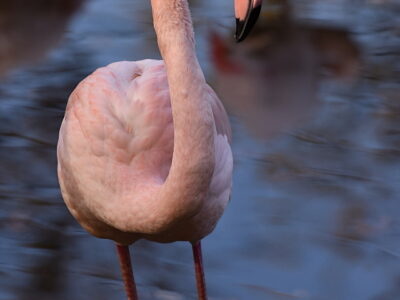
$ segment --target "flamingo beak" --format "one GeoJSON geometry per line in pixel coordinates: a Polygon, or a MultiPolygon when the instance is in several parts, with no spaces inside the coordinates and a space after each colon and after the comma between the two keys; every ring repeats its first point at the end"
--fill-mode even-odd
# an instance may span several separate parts
{"type": "Polygon", "coordinates": [[[262,4],[262,0],[235,0],[234,4],[235,4],[236,31],[235,36],[236,42],[240,42],[244,40],[250,32],[257,20],[259,16],[261,9],[262,4]]]}

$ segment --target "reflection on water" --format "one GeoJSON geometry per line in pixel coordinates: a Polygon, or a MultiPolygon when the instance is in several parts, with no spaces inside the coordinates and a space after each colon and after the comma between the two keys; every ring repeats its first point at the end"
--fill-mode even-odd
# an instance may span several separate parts
{"type": "Polygon", "coordinates": [[[15,0],[11,1],[1,1],[0,6],[0,76],[14,68],[37,60],[42,57],[53,47],[58,43],[64,32],[67,24],[73,13],[79,9],[84,0],[42,0],[34,1],[15,0]]]}
{"type": "MultiPolygon", "coordinates": [[[[292,9],[293,21],[278,10],[267,6],[262,23],[248,42],[233,47],[224,36],[227,27],[232,25],[231,1],[192,1],[201,62],[211,83],[219,92],[231,112],[234,133],[235,175],[232,201],[216,231],[203,242],[210,299],[363,299],[384,300],[400,298],[400,227],[399,222],[400,138],[399,65],[398,14],[400,7],[393,1],[354,2],[298,0],[292,9]],[[220,40],[210,40],[210,25],[215,25],[220,40]],[[246,98],[232,92],[239,87],[246,90],[246,98]],[[239,74],[220,68],[238,66],[239,74]]],[[[10,73],[0,83],[0,299],[124,299],[124,294],[112,242],[92,238],[70,217],[60,197],[56,176],[55,145],[68,94],[79,81],[95,68],[114,61],[158,57],[148,2],[123,0],[91,0],[72,21],[62,43],[34,66],[10,73]]],[[[190,247],[181,243],[160,245],[142,241],[133,247],[133,262],[142,299],[196,299],[190,247]]],[[[26,32],[26,43],[39,40],[46,44],[45,37],[26,32]]],[[[7,69],[27,61],[18,59],[7,61],[7,69]]],[[[67,19],[57,26],[62,33],[67,19]]]]}
{"type": "Polygon", "coordinates": [[[319,104],[318,97],[318,89],[323,73],[327,73],[336,78],[351,79],[357,74],[359,63],[359,51],[357,46],[345,29],[330,27],[323,27],[319,25],[307,25],[293,20],[286,2],[285,6],[278,10],[275,5],[271,7],[267,6],[262,12],[257,26],[245,43],[235,44],[230,37],[225,39],[214,33],[211,39],[213,61],[216,68],[215,85],[222,100],[230,113],[240,118],[252,133],[263,139],[267,139],[298,125],[314,115],[319,104]]]}

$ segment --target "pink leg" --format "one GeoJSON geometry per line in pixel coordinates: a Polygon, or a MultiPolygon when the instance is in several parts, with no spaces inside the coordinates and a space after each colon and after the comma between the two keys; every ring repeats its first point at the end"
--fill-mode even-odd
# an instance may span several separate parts
{"type": "Polygon", "coordinates": [[[202,256],[201,245],[200,241],[197,242],[192,244],[193,253],[195,268],[197,286],[198,294],[198,299],[201,300],[207,300],[206,286],[204,272],[202,260],[202,256]]]}
{"type": "Polygon", "coordinates": [[[136,287],[132,270],[131,260],[130,258],[129,247],[116,244],[118,254],[120,262],[121,269],[127,295],[127,299],[130,300],[138,300],[137,292],[136,291],[136,287]]]}

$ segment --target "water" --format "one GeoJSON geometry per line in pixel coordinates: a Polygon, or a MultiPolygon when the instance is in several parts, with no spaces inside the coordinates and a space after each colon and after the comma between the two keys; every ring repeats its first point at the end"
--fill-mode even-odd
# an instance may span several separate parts
{"type": "MultiPolygon", "coordinates": [[[[206,273],[210,299],[353,299],[392,300],[400,298],[400,211],[399,186],[400,175],[399,28],[399,4],[394,1],[305,1],[297,1],[291,11],[296,17],[289,24],[261,33],[261,37],[238,46],[230,44],[233,21],[230,1],[191,1],[198,42],[198,54],[206,76],[229,108],[234,134],[233,146],[235,166],[232,200],[217,228],[203,243],[206,273]],[[215,58],[209,32],[215,29],[228,50],[226,56],[215,58]],[[218,59],[225,59],[248,66],[243,75],[219,70],[218,59]],[[252,97],[240,97],[240,89],[251,86],[252,97]],[[322,31],[326,40],[314,37],[325,27],[335,31],[322,31]]],[[[125,299],[113,243],[97,239],[83,231],[66,210],[58,190],[55,148],[60,124],[68,95],[79,81],[96,68],[114,61],[159,57],[151,22],[148,1],[92,0],[79,7],[80,1],[70,1],[68,13],[47,19],[32,13],[27,15],[46,22],[46,33],[41,29],[23,34],[29,42],[41,41],[41,47],[26,48],[36,52],[26,58],[14,55],[9,64],[1,64],[0,101],[0,300],[29,299],[125,299]],[[72,19],[70,13],[77,10],[72,19]]],[[[196,297],[190,246],[184,243],[161,245],[140,241],[132,247],[135,274],[141,299],[192,299],[196,297]]],[[[264,15],[280,16],[272,7],[264,15]]]]}

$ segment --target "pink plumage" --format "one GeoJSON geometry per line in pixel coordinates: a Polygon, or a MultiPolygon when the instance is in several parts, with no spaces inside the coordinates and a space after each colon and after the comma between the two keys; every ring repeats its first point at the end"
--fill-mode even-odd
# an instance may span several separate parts
{"type": "MultiPolygon", "coordinates": [[[[199,299],[207,300],[202,261],[200,240],[212,231],[222,214],[230,196],[233,162],[230,145],[231,131],[227,115],[219,99],[206,82],[196,56],[192,23],[187,0],[151,0],[154,25],[163,61],[147,60],[132,62],[118,62],[99,69],[82,81],[70,96],[60,133],[58,147],[58,175],[63,197],[70,211],[82,226],[95,236],[116,241],[127,294],[129,300],[137,300],[137,295],[127,246],[140,238],[161,242],[187,241],[192,242],[199,299]]],[[[237,4],[248,0],[239,0],[237,4]]]]}
{"type": "Polygon", "coordinates": [[[231,134],[227,116],[222,105],[210,87],[206,89],[217,128],[214,134],[215,152],[215,167],[209,187],[208,195],[193,216],[169,228],[155,228],[158,219],[162,218],[163,211],[158,209],[159,205],[154,199],[168,203],[169,199],[155,197],[167,178],[172,160],[174,137],[174,130],[167,76],[163,62],[155,60],[144,60],[136,62],[118,62],[99,69],[82,81],[71,95],[60,132],[58,151],[59,166],[58,171],[64,199],[71,212],[84,228],[96,236],[111,239],[121,244],[129,244],[140,238],[145,238],[161,242],[170,242],[179,240],[196,241],[210,233],[221,215],[230,195],[232,167],[232,156],[229,144],[231,134]]]}

